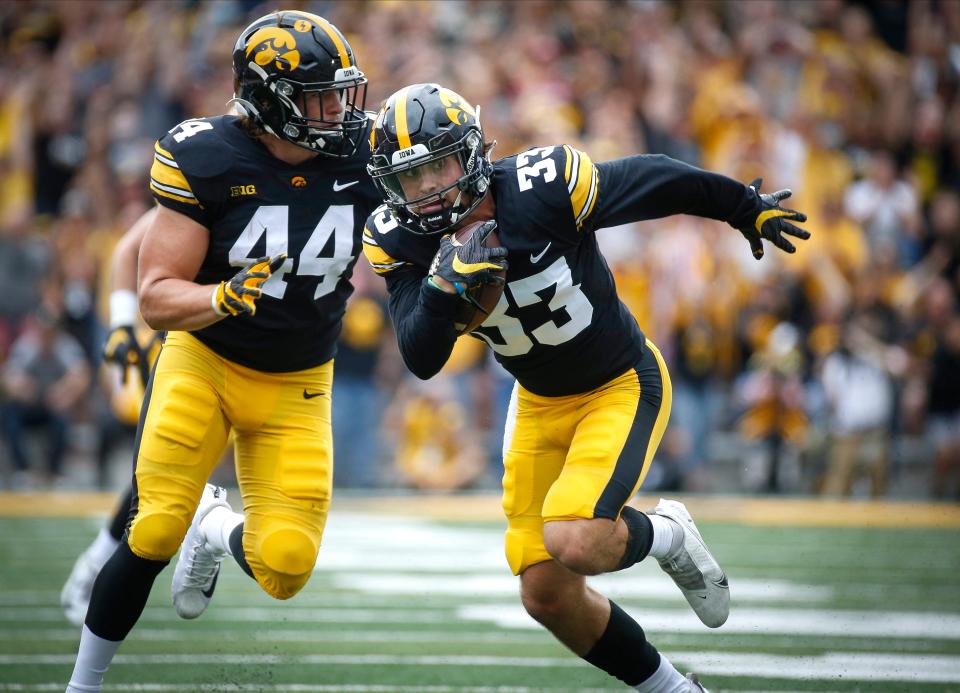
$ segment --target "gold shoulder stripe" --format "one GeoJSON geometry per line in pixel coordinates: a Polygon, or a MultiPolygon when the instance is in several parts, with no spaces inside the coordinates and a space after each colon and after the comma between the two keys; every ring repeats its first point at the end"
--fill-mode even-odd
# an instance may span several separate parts
{"type": "Polygon", "coordinates": [[[175,160],[173,156],[168,150],[163,149],[160,145],[158,140],[155,144],[155,152],[159,154],[163,157],[172,161],[175,160]]]}
{"type": "Polygon", "coordinates": [[[164,197],[170,198],[185,203],[200,206],[195,197],[187,197],[176,194],[163,189],[158,186],[151,180],[150,188],[153,192],[164,197]]]}
{"type": "Polygon", "coordinates": [[[598,188],[598,177],[596,168],[587,154],[567,145],[563,145],[566,155],[565,174],[577,227],[579,230],[592,211],[596,200],[598,188]]]}
{"type": "Polygon", "coordinates": [[[565,180],[568,185],[568,192],[572,197],[579,175],[579,151],[567,145],[563,145],[565,156],[565,180]]]}
{"type": "Polygon", "coordinates": [[[370,263],[372,268],[376,274],[385,274],[389,272],[405,265],[407,263],[401,262],[394,262],[396,263],[386,264],[387,265],[370,263]]]}
{"type": "Polygon", "coordinates": [[[377,245],[371,244],[364,237],[363,251],[365,256],[372,267],[378,273],[384,273],[396,268],[405,264],[404,262],[398,261],[387,253],[377,245]]]}
{"type": "Polygon", "coordinates": [[[187,197],[195,197],[190,185],[183,173],[178,167],[172,167],[156,155],[153,162],[150,173],[151,179],[159,186],[167,191],[187,197]]]}

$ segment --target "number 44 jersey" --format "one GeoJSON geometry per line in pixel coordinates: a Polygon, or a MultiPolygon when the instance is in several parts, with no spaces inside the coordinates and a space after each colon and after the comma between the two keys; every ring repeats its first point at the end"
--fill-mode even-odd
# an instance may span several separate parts
{"type": "Polygon", "coordinates": [[[263,286],[263,296],[258,301],[255,315],[228,318],[191,333],[220,355],[243,366],[270,372],[288,372],[313,367],[333,357],[347,298],[353,290],[349,280],[359,251],[362,223],[381,200],[365,169],[370,152],[365,138],[354,158],[339,160],[318,156],[295,166],[273,157],[264,145],[246,132],[240,119],[233,115],[184,121],[156,143],[150,188],[158,203],[185,215],[209,229],[209,246],[195,281],[201,284],[217,284],[260,257],[288,253],[285,263],[263,286]]]}
{"type": "MultiPolygon", "coordinates": [[[[556,396],[581,393],[599,386],[630,368],[640,357],[645,339],[633,317],[617,297],[613,279],[598,246],[591,217],[598,211],[599,172],[587,155],[568,145],[535,149],[494,162],[490,193],[494,196],[499,242],[508,249],[508,267],[505,289],[495,310],[471,335],[487,341],[499,362],[527,389],[539,395],[556,396]]],[[[405,358],[402,323],[413,297],[438,290],[421,286],[440,238],[417,236],[401,228],[385,206],[371,216],[364,233],[364,252],[376,271],[386,278],[391,295],[391,308],[405,358]]]]}

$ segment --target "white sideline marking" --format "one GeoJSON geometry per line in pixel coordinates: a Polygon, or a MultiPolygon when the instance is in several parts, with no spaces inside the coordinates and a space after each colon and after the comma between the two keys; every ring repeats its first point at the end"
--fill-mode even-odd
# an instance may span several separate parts
{"type": "MultiPolygon", "coordinates": [[[[364,630],[323,630],[301,629],[239,631],[229,630],[205,630],[205,637],[224,642],[280,642],[303,643],[343,642],[364,643],[395,643],[400,640],[405,642],[446,643],[543,644],[554,641],[547,631],[527,632],[495,630],[483,631],[364,630]]],[[[30,628],[26,629],[0,629],[0,640],[59,642],[75,643],[79,640],[80,630],[75,628],[30,628]]],[[[870,652],[882,645],[876,638],[813,634],[817,647],[842,647],[845,651],[858,649],[870,652]],[[823,637],[832,637],[832,642],[828,645],[823,637]]],[[[136,628],[131,639],[153,642],[181,642],[185,636],[182,628],[136,628]]],[[[714,632],[701,628],[702,632],[693,634],[657,633],[656,644],[661,649],[673,646],[689,646],[700,639],[716,637],[714,632]]],[[[796,636],[762,634],[764,648],[795,651],[800,644],[796,636]]],[[[938,648],[935,642],[916,640],[902,640],[897,644],[901,652],[929,652],[938,648]]]]}
{"type": "Polygon", "coordinates": [[[960,683],[960,657],[944,655],[904,655],[900,654],[832,652],[813,656],[785,656],[758,654],[738,654],[718,652],[673,652],[669,657],[702,674],[739,676],[749,672],[750,676],[793,679],[837,679],[861,681],[895,681],[960,683]]]}
{"type": "MultiPolygon", "coordinates": [[[[264,630],[258,629],[253,632],[221,631],[204,631],[204,637],[225,642],[296,642],[300,643],[321,642],[378,642],[395,643],[399,641],[437,643],[457,642],[468,643],[488,643],[539,644],[552,642],[552,637],[546,632],[505,632],[501,630],[478,631],[370,630],[311,630],[307,629],[291,630],[264,630]]],[[[75,642],[79,640],[80,628],[0,629],[0,640],[57,641],[75,642]]],[[[163,642],[182,642],[185,637],[183,629],[138,627],[130,635],[131,640],[163,642]]]]}
{"type": "MultiPolygon", "coordinates": [[[[537,688],[522,686],[505,686],[489,687],[467,686],[462,687],[426,685],[408,686],[396,685],[292,684],[202,684],[185,682],[180,684],[149,683],[129,684],[104,684],[103,691],[134,691],[157,692],[193,690],[209,693],[220,691],[228,692],[247,691],[257,692],[266,691],[297,693],[550,693],[573,690],[561,688],[537,688]]],[[[31,690],[41,690],[62,691],[64,683],[22,684],[0,684],[0,690],[16,691],[31,690]]],[[[575,693],[609,693],[610,689],[577,688],[575,693]]],[[[790,693],[782,691],[767,693],[790,693]]]]}
{"type": "MultiPolygon", "coordinates": [[[[493,575],[414,575],[397,573],[368,575],[338,574],[332,577],[336,588],[377,594],[430,595],[480,595],[485,596],[516,595],[519,591],[519,579],[509,574],[493,575]]],[[[779,580],[737,579],[733,586],[736,601],[816,602],[829,600],[833,595],[832,588],[779,580]]],[[[676,586],[666,575],[639,576],[635,575],[605,575],[589,578],[590,585],[613,598],[673,599],[680,596],[676,586]]]]}
{"type": "MultiPolygon", "coordinates": [[[[475,656],[385,655],[282,655],[236,654],[164,655],[120,655],[113,659],[112,665],[129,664],[139,665],[146,664],[300,664],[331,665],[355,665],[359,666],[380,665],[435,666],[491,666],[543,668],[552,667],[571,667],[590,666],[581,660],[572,656],[568,658],[475,656]]],[[[0,655],[0,665],[24,664],[53,665],[71,664],[77,659],[75,655],[0,655]]]]}
{"type": "MultiPolygon", "coordinates": [[[[426,686],[314,684],[228,684],[218,685],[189,683],[175,684],[142,683],[140,684],[104,684],[103,691],[146,691],[155,692],[193,690],[206,692],[225,691],[267,691],[299,693],[548,693],[555,691],[565,691],[569,689],[502,686],[496,687],[478,687],[426,686]]],[[[41,684],[0,684],[0,690],[20,691],[25,690],[46,690],[61,691],[65,685],[61,683],[45,683],[41,684]]],[[[609,689],[577,689],[577,693],[609,693],[609,689]]]]}
{"type": "MultiPolygon", "coordinates": [[[[716,632],[723,633],[858,636],[882,638],[960,639],[960,615],[923,612],[889,612],[846,610],[820,610],[761,608],[732,608],[728,621],[716,632]]],[[[710,632],[689,610],[631,607],[624,609],[639,622],[645,630],[656,632],[691,633],[705,633],[710,632]]],[[[456,614],[463,620],[491,622],[505,628],[537,629],[542,628],[518,605],[485,604],[464,606],[456,614]]]]}
{"type": "MultiPolygon", "coordinates": [[[[904,655],[896,653],[829,653],[813,656],[791,656],[721,652],[702,652],[680,651],[665,653],[675,662],[705,674],[766,677],[797,680],[895,681],[938,683],[960,682],[960,657],[944,655],[904,655]]],[[[572,656],[567,657],[422,656],[357,655],[118,655],[114,660],[113,665],[176,664],[291,664],[367,666],[371,665],[566,668],[589,667],[585,662],[572,656]]],[[[0,664],[35,665],[62,665],[74,663],[75,655],[0,655],[0,664]]]]}
{"type": "MultiPolygon", "coordinates": [[[[205,615],[204,620],[215,622],[250,621],[274,623],[278,622],[345,623],[448,623],[454,617],[452,608],[442,609],[411,609],[405,610],[349,609],[297,607],[295,603],[283,606],[227,608],[222,609],[212,608],[205,615]]],[[[42,608],[32,607],[6,607],[0,611],[0,621],[63,622],[63,609],[51,607],[42,608]]],[[[149,607],[144,610],[144,619],[150,620],[183,623],[170,607],[149,607]]]]}

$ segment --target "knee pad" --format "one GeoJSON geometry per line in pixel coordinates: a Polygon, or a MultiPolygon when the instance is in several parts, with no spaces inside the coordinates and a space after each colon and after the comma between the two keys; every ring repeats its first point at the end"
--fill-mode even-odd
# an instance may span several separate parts
{"type": "Polygon", "coordinates": [[[128,542],[131,551],[139,557],[156,561],[167,561],[176,553],[187,531],[187,522],[182,518],[174,514],[165,512],[158,512],[145,515],[137,515],[129,531],[128,542]]]}
{"type": "Polygon", "coordinates": [[[513,574],[518,575],[532,565],[552,559],[543,543],[542,524],[538,524],[537,528],[513,526],[515,521],[511,521],[511,525],[507,530],[505,536],[505,552],[507,561],[513,574]]]}
{"type": "Polygon", "coordinates": [[[259,561],[262,567],[262,572],[251,564],[258,581],[266,592],[277,599],[288,599],[296,594],[305,585],[311,574],[315,565],[319,549],[318,543],[300,529],[292,528],[285,528],[269,531],[260,542],[259,561]]]}

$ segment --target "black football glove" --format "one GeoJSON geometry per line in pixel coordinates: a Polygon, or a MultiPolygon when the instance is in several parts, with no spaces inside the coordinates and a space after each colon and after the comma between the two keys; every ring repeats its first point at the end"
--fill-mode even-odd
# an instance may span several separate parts
{"type": "Polygon", "coordinates": [[[748,221],[737,227],[749,243],[755,259],[761,259],[764,254],[762,239],[766,239],[785,252],[794,253],[797,249],[783,234],[789,235],[804,240],[810,238],[810,233],[786,221],[806,222],[807,218],[805,214],[789,209],[780,207],[779,202],[792,196],[792,191],[788,189],[780,190],[770,194],[763,194],[759,192],[763,179],[757,178],[749,185],[758,195],[760,204],[758,212],[748,221]]]}
{"type": "Polygon", "coordinates": [[[145,359],[135,335],[133,326],[123,325],[115,328],[111,331],[104,347],[103,354],[105,362],[118,365],[121,369],[121,382],[126,383],[128,367],[141,365],[145,359]]]}
{"type": "Polygon", "coordinates": [[[281,267],[287,257],[285,252],[273,257],[262,257],[240,270],[233,278],[228,281],[221,282],[214,292],[212,299],[214,311],[220,316],[254,315],[256,310],[255,302],[262,294],[261,286],[275,271],[281,267]]]}
{"type": "Polygon", "coordinates": [[[504,284],[504,279],[495,273],[507,270],[507,249],[503,247],[488,248],[483,246],[485,239],[497,226],[496,221],[490,220],[474,232],[464,245],[454,245],[451,235],[445,235],[441,240],[439,249],[432,262],[429,274],[433,276],[439,276],[452,284],[461,296],[468,294],[474,289],[488,284],[497,286],[504,284]]]}

